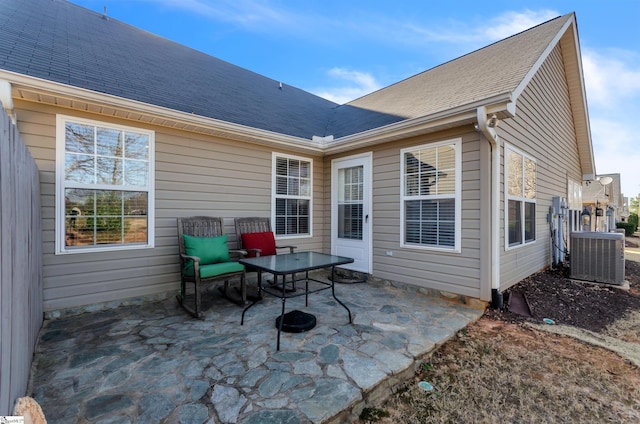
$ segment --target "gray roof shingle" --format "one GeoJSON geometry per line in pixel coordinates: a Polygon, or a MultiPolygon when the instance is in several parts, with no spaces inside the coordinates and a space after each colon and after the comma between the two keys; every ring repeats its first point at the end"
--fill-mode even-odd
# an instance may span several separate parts
{"type": "Polygon", "coordinates": [[[279,82],[126,24],[65,1],[57,0],[0,0],[0,68],[23,74],[194,114],[308,139],[315,135],[324,135],[326,124],[337,104],[291,86],[279,87],[279,82]]]}
{"type": "Polygon", "coordinates": [[[388,115],[401,116],[408,119],[420,117],[470,104],[502,94],[514,93],[565,23],[571,18],[572,14],[567,14],[443,64],[348,103],[347,105],[388,115]]]}
{"type": "Polygon", "coordinates": [[[342,137],[407,119],[424,116],[468,104],[516,89],[571,14],[560,17],[360,98],[345,105],[339,105],[294,87],[286,85],[280,90],[279,82],[137,28],[63,0],[0,0],[0,68],[10,71],[202,116],[307,139],[315,135],[342,137]]]}

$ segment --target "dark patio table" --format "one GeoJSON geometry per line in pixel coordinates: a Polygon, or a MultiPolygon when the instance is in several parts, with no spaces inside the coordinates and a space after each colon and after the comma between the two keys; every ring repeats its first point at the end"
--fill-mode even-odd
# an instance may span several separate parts
{"type": "MultiPolygon", "coordinates": [[[[354,262],[351,258],[310,251],[240,259],[239,262],[247,267],[258,271],[258,277],[259,291],[280,298],[282,302],[282,309],[277,332],[277,351],[280,347],[280,335],[284,319],[286,299],[305,295],[305,306],[308,306],[308,294],[330,289],[335,300],[348,311],[349,323],[352,323],[351,313],[348,307],[336,297],[334,286],[335,278],[335,267],[354,262]],[[309,278],[309,271],[331,268],[331,275],[330,282],[309,278]],[[304,280],[305,284],[305,292],[287,291],[286,284],[304,280]],[[263,285],[261,275],[263,271],[274,275],[274,285],[263,285]],[[309,281],[320,284],[320,287],[309,290],[309,281]],[[304,278],[298,279],[294,278],[296,273],[304,273],[304,278]],[[285,281],[288,275],[292,276],[291,281],[285,281]]],[[[245,313],[261,299],[260,296],[244,309],[242,314],[241,325],[243,325],[245,313]]]]}

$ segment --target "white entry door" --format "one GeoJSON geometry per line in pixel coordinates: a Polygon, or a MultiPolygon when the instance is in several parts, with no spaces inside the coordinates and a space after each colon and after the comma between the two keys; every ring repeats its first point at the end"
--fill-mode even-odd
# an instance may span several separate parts
{"type": "Polygon", "coordinates": [[[371,153],[332,160],[332,207],[331,232],[332,254],[354,258],[354,263],[341,266],[345,268],[370,274],[372,270],[371,241],[372,226],[371,205],[371,153]]]}

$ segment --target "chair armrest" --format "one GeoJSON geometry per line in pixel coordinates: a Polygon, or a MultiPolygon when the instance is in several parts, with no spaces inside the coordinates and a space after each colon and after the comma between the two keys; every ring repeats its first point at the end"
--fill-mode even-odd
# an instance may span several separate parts
{"type": "Polygon", "coordinates": [[[191,256],[184,254],[180,254],[181,259],[181,268],[180,272],[183,273],[183,267],[185,263],[186,262],[190,260],[193,262],[194,274],[194,275],[198,276],[200,271],[199,268],[200,268],[199,264],[200,260],[200,258],[196,256],[191,256]]]}
{"type": "Polygon", "coordinates": [[[191,256],[184,254],[182,254],[180,255],[183,260],[190,260],[194,262],[199,264],[200,258],[196,256],[191,256]]]}
{"type": "Polygon", "coordinates": [[[232,260],[235,260],[243,258],[247,256],[247,251],[243,249],[228,249],[229,253],[232,260]]]}
{"type": "Polygon", "coordinates": [[[296,247],[298,246],[291,246],[287,245],[289,246],[276,246],[276,249],[281,249],[288,248],[290,251],[290,253],[294,253],[294,249],[298,248],[296,247]]]}
{"type": "Polygon", "coordinates": [[[245,255],[247,255],[250,253],[254,253],[255,255],[255,257],[259,257],[261,255],[262,249],[258,248],[249,248],[247,249],[243,249],[246,251],[245,255]]]}

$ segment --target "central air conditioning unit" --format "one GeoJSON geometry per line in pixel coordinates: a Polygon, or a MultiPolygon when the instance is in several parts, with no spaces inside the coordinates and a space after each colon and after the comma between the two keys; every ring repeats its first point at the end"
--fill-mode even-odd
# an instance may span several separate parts
{"type": "Polygon", "coordinates": [[[570,235],[570,277],[574,279],[618,285],[623,285],[625,280],[625,269],[624,256],[625,238],[624,234],[618,233],[592,232],[575,232],[570,235]]]}

